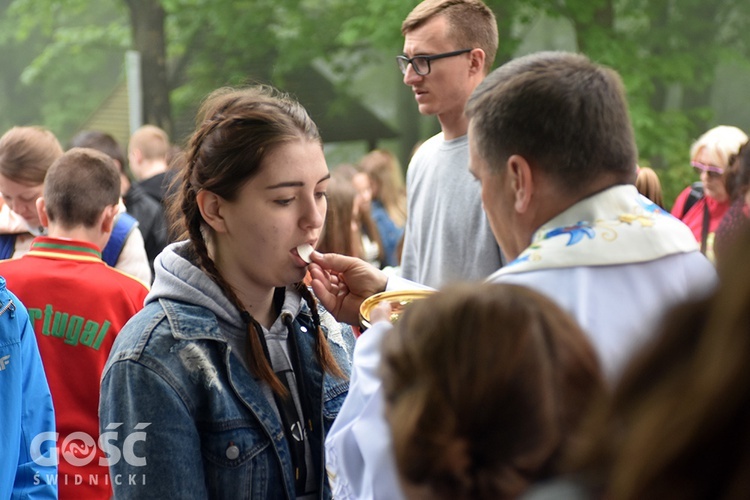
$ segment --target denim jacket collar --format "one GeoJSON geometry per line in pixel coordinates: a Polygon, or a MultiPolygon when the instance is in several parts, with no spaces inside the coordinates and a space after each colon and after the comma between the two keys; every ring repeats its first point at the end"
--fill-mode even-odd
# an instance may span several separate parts
{"type": "MultiPolygon", "coordinates": [[[[163,309],[171,327],[172,333],[175,339],[184,340],[214,340],[226,344],[227,340],[221,330],[219,323],[214,315],[206,315],[206,308],[201,306],[173,301],[168,299],[157,299],[163,309]]],[[[301,309],[294,319],[303,321],[309,332],[313,324],[311,311],[306,302],[302,301],[301,309]]],[[[281,314],[289,314],[286,310],[281,314]]],[[[326,327],[323,332],[327,332],[326,327]]]]}

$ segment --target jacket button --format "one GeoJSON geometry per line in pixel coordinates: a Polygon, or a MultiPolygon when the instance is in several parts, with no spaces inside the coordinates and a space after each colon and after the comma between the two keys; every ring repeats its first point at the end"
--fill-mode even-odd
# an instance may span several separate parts
{"type": "Polygon", "coordinates": [[[301,326],[300,329],[302,332],[306,332],[308,331],[306,327],[305,326],[301,326]]]}
{"type": "Polygon", "coordinates": [[[240,454],[240,451],[238,447],[232,443],[230,443],[230,444],[227,448],[225,453],[227,458],[230,460],[234,460],[238,458],[240,454]]]}

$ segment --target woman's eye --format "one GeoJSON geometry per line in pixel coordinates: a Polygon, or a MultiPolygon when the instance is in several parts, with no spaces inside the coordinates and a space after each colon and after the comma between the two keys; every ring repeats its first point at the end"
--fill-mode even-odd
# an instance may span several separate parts
{"type": "Polygon", "coordinates": [[[275,204],[276,203],[282,206],[286,206],[290,205],[294,198],[289,198],[287,199],[283,199],[275,200],[275,204]]]}
{"type": "Polygon", "coordinates": [[[315,196],[319,199],[327,198],[327,192],[323,191],[321,192],[316,192],[315,196]]]}

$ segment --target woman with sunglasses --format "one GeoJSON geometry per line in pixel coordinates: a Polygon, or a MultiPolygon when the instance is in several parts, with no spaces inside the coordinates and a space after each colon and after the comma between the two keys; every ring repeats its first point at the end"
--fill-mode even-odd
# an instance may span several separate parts
{"type": "Polygon", "coordinates": [[[671,213],[690,227],[701,247],[701,251],[710,259],[714,258],[713,246],[714,234],[721,220],[731,204],[727,188],[725,172],[733,156],[737,154],[740,148],[748,139],[747,135],[737,127],[721,125],[710,129],[694,142],[690,150],[691,165],[700,176],[700,181],[685,188],[678,196],[673,205],[671,213]]]}

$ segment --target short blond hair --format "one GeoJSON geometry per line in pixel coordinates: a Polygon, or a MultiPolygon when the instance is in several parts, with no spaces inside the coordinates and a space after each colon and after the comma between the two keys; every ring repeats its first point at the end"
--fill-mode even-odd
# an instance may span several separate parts
{"type": "Polygon", "coordinates": [[[131,137],[129,143],[129,151],[136,150],[140,151],[144,159],[149,160],[165,160],[170,151],[171,146],[169,138],[166,132],[162,129],[153,125],[143,125],[134,132],[131,137]]]}
{"type": "Polygon", "coordinates": [[[425,0],[419,4],[411,11],[402,24],[401,30],[404,35],[423,25],[433,18],[443,15],[447,20],[449,28],[448,36],[453,40],[457,50],[468,48],[481,48],[485,54],[484,72],[489,74],[495,59],[499,42],[499,38],[496,18],[492,10],[480,0],[425,0]]]}

